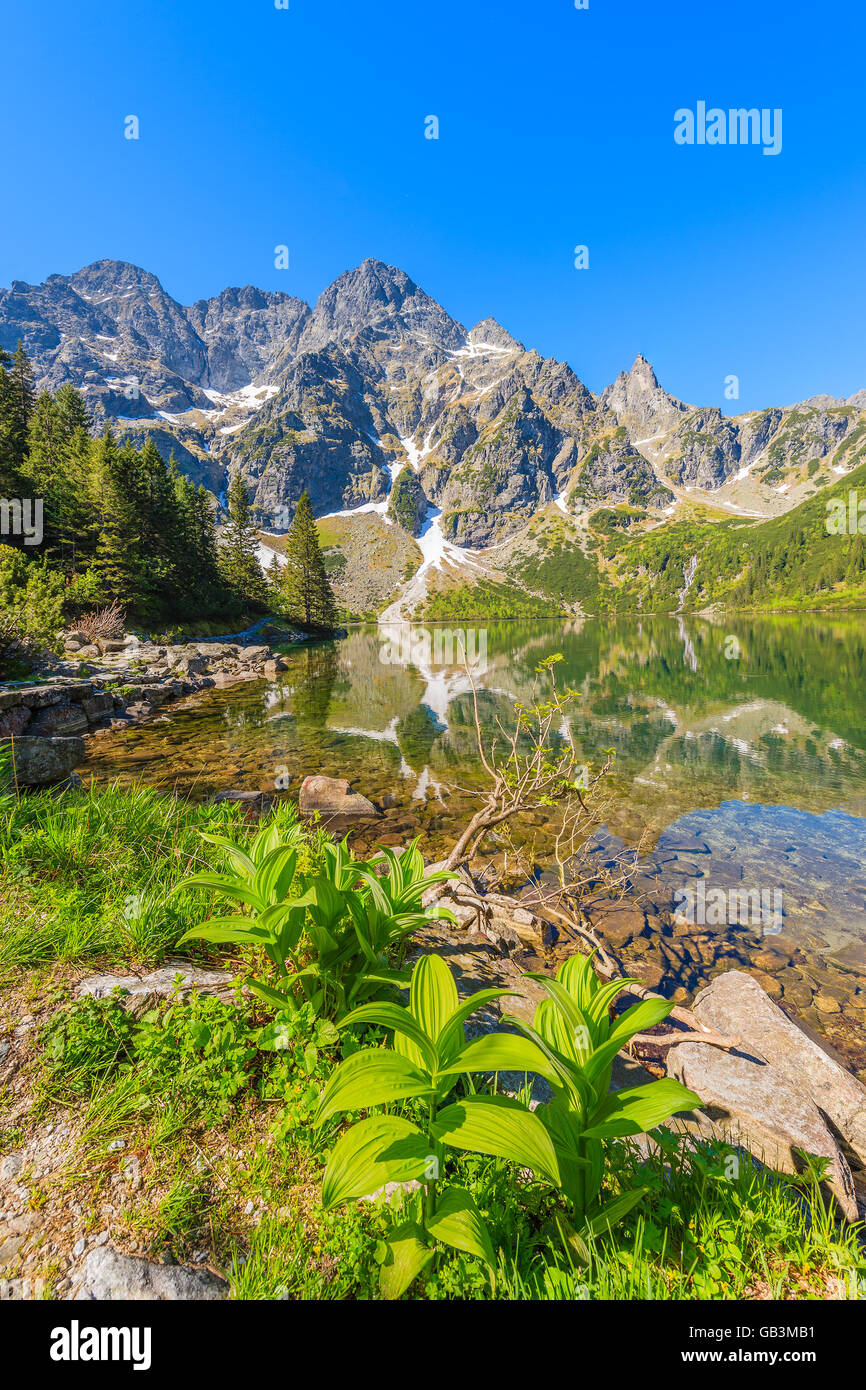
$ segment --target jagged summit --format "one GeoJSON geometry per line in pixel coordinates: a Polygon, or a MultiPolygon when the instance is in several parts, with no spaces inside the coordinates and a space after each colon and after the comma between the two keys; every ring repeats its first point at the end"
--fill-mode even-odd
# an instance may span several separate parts
{"type": "Polygon", "coordinates": [[[152,437],[166,456],[174,452],[183,471],[218,494],[225,489],[227,470],[243,472],[265,525],[290,512],[305,487],[318,514],[385,506],[394,473],[408,459],[426,502],[441,513],[443,536],[457,545],[480,547],[512,537],[556,498],[562,509],[623,503],[662,511],[674,498],[670,488],[715,489],[730,481],[751,489],[744,514],[755,516],[753,497],[776,510],[792,505],[800,492],[847,472],[857,458],[866,401],[864,390],[844,402],[823,394],[790,409],[775,408],[731,418],[716,407],[692,407],[667,392],[643,353],[596,398],[568,365],[527,349],[491,314],[468,330],[400,268],[371,257],[338,276],[311,306],[287,292],[235,286],[185,307],[170,296],[154,274],[128,262],[107,258],[34,286],[18,280],[0,294],[0,346],[13,350],[20,338],[32,360],[37,388],[52,391],[68,381],[80,391],[97,427],[111,419],[119,436],[152,437]]]}
{"type": "Polygon", "coordinates": [[[493,317],[487,317],[475,325],[468,334],[469,342],[474,346],[489,346],[510,352],[521,352],[525,350],[523,344],[515,338],[493,317]]]}
{"type": "Polygon", "coordinates": [[[603,408],[611,410],[622,425],[638,431],[640,437],[652,436],[673,429],[689,407],[661,389],[652,364],[639,352],[629,372],[621,372],[614,383],[605,389],[599,401],[603,408]]]}
{"type": "Polygon", "coordinates": [[[377,329],[416,336],[425,334],[441,348],[456,348],[465,338],[465,330],[402,270],[369,257],[357,267],[345,272],[323,291],[316,303],[304,341],[309,346],[350,340],[363,331],[377,329]]]}

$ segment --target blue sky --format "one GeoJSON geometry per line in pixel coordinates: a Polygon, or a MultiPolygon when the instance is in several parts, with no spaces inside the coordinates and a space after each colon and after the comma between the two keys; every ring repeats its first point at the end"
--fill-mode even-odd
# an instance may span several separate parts
{"type": "Polygon", "coordinates": [[[685,399],[734,411],[790,402],[821,391],[844,396],[866,385],[864,230],[866,226],[866,118],[858,60],[866,33],[866,13],[856,0],[726,0],[722,4],[595,0],[579,11],[572,0],[435,0],[291,0],[283,11],[270,0],[140,0],[135,4],[46,1],[6,12],[4,78],[0,99],[6,198],[0,233],[0,284],[66,273],[103,256],[133,261],[155,272],[171,295],[186,302],[250,282],[312,299],[341,271],[370,255],[400,266],[468,326],[491,313],[528,345],[565,360],[597,391],[641,351],[653,361],[663,385],[685,399]],[[775,158],[752,146],[677,146],[673,112],[701,101],[711,106],[783,109],[783,148],[775,158]],[[124,117],[140,119],[140,140],[123,139],[124,117]],[[724,401],[725,378],[739,377],[740,400],[724,401]],[[289,270],[274,269],[274,246],[290,249],[289,270]],[[589,246],[589,270],[573,268],[577,244],[589,246]],[[428,115],[439,118],[439,140],[423,138],[428,115]]]}

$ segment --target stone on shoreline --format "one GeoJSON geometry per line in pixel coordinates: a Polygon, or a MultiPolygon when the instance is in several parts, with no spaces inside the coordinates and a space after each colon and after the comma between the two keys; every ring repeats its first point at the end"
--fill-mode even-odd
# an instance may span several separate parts
{"type": "Polygon", "coordinates": [[[812,1100],[829,1119],[850,1148],[862,1168],[866,1171],[866,1088],[836,1058],[829,1046],[792,1020],[772,1001],[754,978],[742,971],[732,970],[716,978],[695,1000],[694,1012],[706,1024],[741,1039],[741,1050],[761,1057],[812,1100]]]}
{"type": "Polygon", "coordinates": [[[317,812],[324,816],[343,816],[376,817],[381,814],[370,800],[361,794],[349,790],[350,785],[347,779],[330,777],[322,775],[313,775],[305,778],[300,787],[299,808],[302,815],[311,815],[317,812]]]}
{"type": "Polygon", "coordinates": [[[74,1295],[74,1301],[98,1300],[103,1301],[193,1301],[226,1299],[229,1289],[227,1282],[206,1269],[177,1265],[166,1265],[131,1256],[123,1255],[113,1250],[102,1247],[90,1251],[86,1257],[83,1276],[74,1295]]]}
{"type": "Polygon", "coordinates": [[[827,1047],[786,1016],[752,976],[734,969],[720,976],[698,995],[692,1010],[700,1020],[720,1033],[739,1037],[739,1047],[730,1053],[703,1043],[686,1043],[670,1049],[668,1072],[702,1096],[717,1132],[748,1148],[770,1166],[784,1172],[796,1172],[803,1164],[793,1150],[797,1147],[830,1160],[828,1182],[845,1217],[856,1221],[858,1213],[855,1182],[862,1182],[866,1168],[866,1089],[838,1062],[827,1047]]]}
{"type": "MultiPolygon", "coordinates": [[[[18,785],[29,786],[45,785],[65,779],[85,756],[85,745],[82,737],[35,737],[25,736],[12,739],[15,775],[18,785]]],[[[7,743],[11,740],[1,739],[0,743],[7,743]]]]}

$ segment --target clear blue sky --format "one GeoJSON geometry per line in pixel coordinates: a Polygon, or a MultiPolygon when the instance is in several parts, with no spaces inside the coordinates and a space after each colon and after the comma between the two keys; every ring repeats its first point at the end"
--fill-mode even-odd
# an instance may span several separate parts
{"type": "Polygon", "coordinates": [[[400,266],[468,326],[491,313],[531,347],[566,360],[597,391],[641,351],[653,361],[663,384],[683,399],[722,406],[724,378],[740,377],[740,409],[787,403],[821,391],[844,396],[866,385],[864,262],[866,241],[866,111],[861,70],[866,21],[862,0],[724,0],[594,0],[582,11],[570,0],[291,0],[287,11],[263,0],[140,0],[136,4],[45,1],[6,9],[1,100],[5,197],[0,236],[0,284],[41,279],[108,256],[148,267],[182,303],[246,282],[314,298],[337,274],[370,255],[400,266]],[[754,147],[679,147],[673,141],[674,111],[703,100],[710,106],[783,108],[783,149],[775,158],[754,147]],[[140,118],[140,140],[123,139],[123,120],[132,113],[140,118]],[[574,245],[590,246],[590,269],[573,269],[574,245]],[[273,268],[276,244],[291,248],[288,271],[273,268]],[[424,118],[439,116],[439,141],[424,139],[424,118]]]}

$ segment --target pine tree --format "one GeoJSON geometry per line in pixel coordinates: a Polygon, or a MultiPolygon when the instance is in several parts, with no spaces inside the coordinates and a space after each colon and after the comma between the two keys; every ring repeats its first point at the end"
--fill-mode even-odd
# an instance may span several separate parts
{"type": "Polygon", "coordinates": [[[285,548],[286,563],[281,576],[282,601],[288,615],[305,625],[331,632],[336,625],[336,603],[326,572],[320,548],[318,531],[306,490],[300,497],[285,548]]]}
{"type": "Polygon", "coordinates": [[[28,454],[28,424],[34,408],[35,400],[32,366],[20,340],[13,356],[9,376],[9,419],[10,433],[9,438],[13,467],[20,473],[24,473],[28,454]]]}
{"type": "Polygon", "coordinates": [[[229,485],[227,496],[229,519],[224,528],[220,550],[220,570],[227,584],[246,601],[261,604],[267,603],[266,587],[258,555],[257,531],[253,521],[249,492],[241,475],[237,474],[229,485]]]}
{"type": "Polygon", "coordinates": [[[118,447],[107,423],[94,451],[94,479],[97,495],[98,540],[93,565],[100,579],[106,600],[118,600],[136,610],[145,606],[148,588],[146,564],[141,552],[138,477],[139,469],[138,454],[129,442],[118,447]]]}
{"type": "Polygon", "coordinates": [[[18,412],[16,406],[13,375],[9,369],[13,361],[8,353],[0,349],[0,498],[20,497],[22,492],[22,482],[19,453],[16,446],[18,412]]]}

